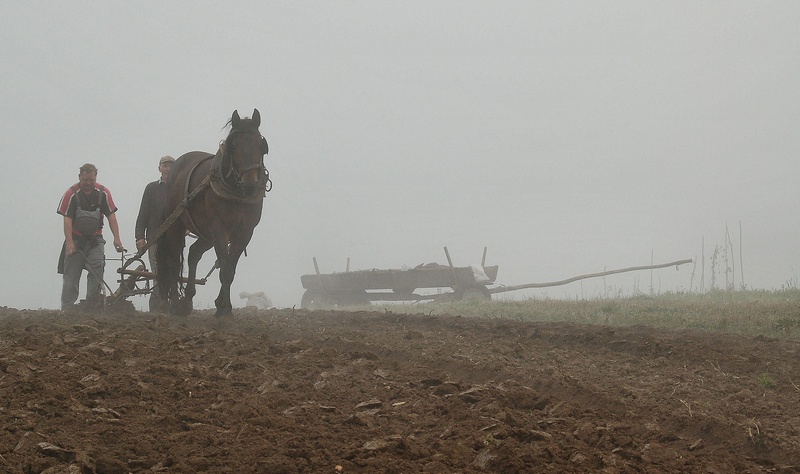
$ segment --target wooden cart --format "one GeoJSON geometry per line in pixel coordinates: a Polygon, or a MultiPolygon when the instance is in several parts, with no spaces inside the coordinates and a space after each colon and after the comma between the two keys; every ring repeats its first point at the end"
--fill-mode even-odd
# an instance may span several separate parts
{"type": "Polygon", "coordinates": [[[311,309],[329,306],[343,306],[367,304],[373,301],[412,301],[453,299],[458,300],[481,299],[491,299],[491,294],[487,286],[495,282],[499,266],[485,266],[485,249],[484,260],[480,266],[454,267],[446,247],[445,250],[449,265],[427,264],[408,269],[377,269],[325,274],[320,274],[315,257],[314,262],[316,274],[301,275],[301,283],[306,290],[302,298],[301,307],[311,309]],[[417,294],[416,289],[441,289],[449,288],[449,290],[433,294],[417,294]]]}
{"type": "Polygon", "coordinates": [[[691,263],[691,258],[662,264],[631,267],[581,275],[563,280],[543,283],[529,283],[520,285],[487,287],[494,284],[497,277],[498,266],[485,266],[486,248],[480,266],[458,267],[453,266],[449,253],[445,246],[448,265],[429,264],[406,269],[348,271],[339,273],[321,274],[315,258],[314,263],[316,273],[301,276],[301,283],[306,290],[302,298],[301,307],[310,309],[335,306],[345,306],[367,304],[373,301],[470,300],[489,300],[493,294],[536,288],[542,288],[563,285],[579,280],[633,271],[659,269],[691,263]],[[416,289],[442,289],[450,288],[434,294],[417,294],[416,289]]]}

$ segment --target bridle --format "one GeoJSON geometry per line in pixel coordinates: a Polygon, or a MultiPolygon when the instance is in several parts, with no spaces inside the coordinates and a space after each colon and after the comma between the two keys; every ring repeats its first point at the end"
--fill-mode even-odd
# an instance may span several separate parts
{"type": "Polygon", "coordinates": [[[263,146],[261,158],[258,162],[239,168],[226,148],[226,142],[239,133],[258,133],[245,130],[233,129],[226,139],[220,142],[219,149],[214,161],[217,165],[212,167],[212,175],[217,174],[222,185],[222,191],[215,185],[215,191],[222,197],[230,199],[234,198],[238,200],[250,200],[263,197],[265,193],[272,189],[272,183],[269,177],[269,172],[264,164],[264,155],[268,153],[268,145],[266,139],[261,136],[263,146]],[[241,176],[254,169],[259,169],[258,182],[253,191],[249,193],[245,191],[241,176]]]}

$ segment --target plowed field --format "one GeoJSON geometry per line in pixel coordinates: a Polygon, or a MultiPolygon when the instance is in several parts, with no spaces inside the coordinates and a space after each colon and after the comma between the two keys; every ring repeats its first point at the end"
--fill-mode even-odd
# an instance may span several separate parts
{"type": "Polygon", "coordinates": [[[117,473],[140,472],[386,473],[645,472],[737,473],[800,472],[800,343],[796,340],[743,337],[719,333],[659,330],[643,327],[615,327],[370,312],[241,309],[234,319],[222,322],[203,311],[183,319],[140,313],[123,316],[79,314],[0,308],[0,471],[14,473],[117,473]]]}

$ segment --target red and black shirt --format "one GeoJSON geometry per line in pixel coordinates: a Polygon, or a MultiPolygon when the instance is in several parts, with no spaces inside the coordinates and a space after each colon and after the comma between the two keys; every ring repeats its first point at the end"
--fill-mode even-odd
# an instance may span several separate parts
{"type": "MultiPolygon", "coordinates": [[[[96,182],[95,189],[88,195],[80,191],[80,184],[76,183],[67,190],[61,199],[56,213],[74,220],[79,204],[82,210],[91,211],[99,209],[104,216],[108,216],[117,211],[117,209],[110,192],[107,188],[96,182]]],[[[101,229],[96,232],[95,235],[102,235],[102,218],[101,220],[101,229]]],[[[76,235],[80,235],[79,231],[73,230],[76,235]]]]}

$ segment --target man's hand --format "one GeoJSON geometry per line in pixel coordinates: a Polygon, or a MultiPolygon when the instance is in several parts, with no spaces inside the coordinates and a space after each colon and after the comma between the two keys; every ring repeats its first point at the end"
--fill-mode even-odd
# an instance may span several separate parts
{"type": "Polygon", "coordinates": [[[67,241],[66,243],[66,247],[65,252],[66,256],[71,256],[75,253],[76,249],[76,247],[74,243],[74,241],[67,241]]]}
{"type": "Polygon", "coordinates": [[[115,238],[114,241],[114,247],[117,252],[123,252],[127,250],[122,246],[122,244],[120,240],[115,238]]]}
{"type": "Polygon", "coordinates": [[[136,245],[137,251],[142,249],[145,245],[146,244],[146,240],[144,239],[137,239],[136,241],[136,245]]]}

